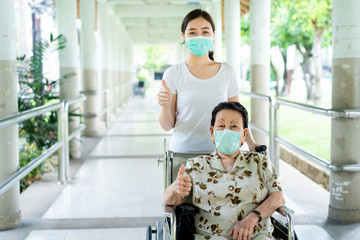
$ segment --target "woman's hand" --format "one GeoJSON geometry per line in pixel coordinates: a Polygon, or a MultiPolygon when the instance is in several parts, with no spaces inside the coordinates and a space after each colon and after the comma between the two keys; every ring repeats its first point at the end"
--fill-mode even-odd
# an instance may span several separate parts
{"type": "Polygon", "coordinates": [[[184,197],[188,196],[191,190],[191,178],[187,176],[184,176],[184,164],[182,164],[179,170],[178,175],[175,181],[167,188],[165,192],[164,199],[166,205],[172,205],[176,206],[181,205],[184,201],[183,197],[184,197]]]}
{"type": "Polygon", "coordinates": [[[157,93],[158,98],[158,102],[160,106],[165,107],[170,107],[172,98],[172,94],[170,90],[166,84],[166,83],[163,79],[161,82],[164,88],[165,89],[160,89],[158,95],[157,93]]]}
{"type": "Polygon", "coordinates": [[[229,235],[227,236],[233,236],[233,240],[250,240],[254,231],[254,229],[258,221],[258,217],[256,214],[252,213],[249,214],[249,215],[239,222],[234,225],[231,230],[229,235]]]}
{"type": "Polygon", "coordinates": [[[174,183],[174,189],[179,196],[184,197],[188,196],[191,190],[191,181],[190,177],[186,176],[184,176],[184,164],[181,164],[181,166],[179,170],[178,175],[174,183]]]}

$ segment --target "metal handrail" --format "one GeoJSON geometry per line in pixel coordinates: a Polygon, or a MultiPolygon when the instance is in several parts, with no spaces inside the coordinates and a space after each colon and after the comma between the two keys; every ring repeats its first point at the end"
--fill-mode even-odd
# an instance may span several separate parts
{"type": "Polygon", "coordinates": [[[26,165],[18,170],[2,182],[0,182],[0,196],[8,190],[15,184],[57,151],[59,155],[58,162],[58,183],[63,184],[67,183],[70,179],[69,174],[69,141],[86,128],[82,123],[78,128],[74,129],[69,136],[68,121],[68,107],[69,105],[78,103],[85,100],[87,96],[81,95],[80,96],[69,100],[64,100],[61,102],[50,105],[42,106],[22,112],[14,114],[4,118],[0,119],[0,129],[8,127],[30,119],[44,114],[48,112],[58,110],[58,141],[36,158],[32,160],[26,165]]]}
{"type": "Polygon", "coordinates": [[[0,196],[8,190],[15,184],[28,174],[34,169],[47,159],[54,153],[60,149],[63,145],[63,143],[61,142],[57,142],[39,156],[31,161],[25,166],[19,169],[3,182],[0,185],[0,196]]]}
{"type": "Polygon", "coordinates": [[[0,119],[0,129],[8,127],[30,119],[46,113],[52,111],[59,110],[63,104],[60,102],[55,104],[50,105],[46,105],[35,108],[25,111],[8,116],[4,118],[0,119]]]}
{"type": "Polygon", "coordinates": [[[333,118],[359,118],[360,116],[360,109],[328,109],[305,104],[291,101],[283,99],[276,99],[276,104],[280,105],[284,105],[298,109],[326,116],[333,118]]]}
{"type": "Polygon", "coordinates": [[[270,156],[277,170],[279,170],[279,159],[277,155],[278,149],[278,142],[290,148],[295,151],[304,156],[311,161],[324,167],[332,171],[338,172],[343,171],[360,171],[360,164],[332,164],[328,162],[320,157],[313,154],[289,142],[284,139],[279,137],[277,132],[278,130],[278,109],[280,105],[283,105],[294,108],[333,118],[360,118],[360,109],[329,109],[323,108],[301,103],[291,101],[256,93],[246,92],[241,92],[240,94],[248,96],[261,100],[268,101],[269,105],[269,129],[268,131],[257,126],[251,123],[252,128],[264,134],[269,134],[270,156]]]}
{"type": "Polygon", "coordinates": [[[71,115],[78,116],[79,116],[87,118],[101,117],[102,116],[105,114],[105,120],[106,128],[110,127],[109,126],[110,116],[109,98],[109,88],[105,88],[101,90],[94,90],[80,91],[80,93],[86,95],[86,96],[97,95],[104,95],[105,97],[105,109],[98,113],[91,113],[77,114],[73,114],[71,115]]]}

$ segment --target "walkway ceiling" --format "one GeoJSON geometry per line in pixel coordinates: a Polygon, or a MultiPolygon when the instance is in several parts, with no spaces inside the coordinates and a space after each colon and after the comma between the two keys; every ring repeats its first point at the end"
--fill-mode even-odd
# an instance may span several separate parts
{"type": "MultiPolygon", "coordinates": [[[[146,45],[173,44],[181,41],[181,34],[180,29],[181,23],[185,15],[192,10],[197,8],[201,8],[207,11],[210,11],[213,0],[195,0],[191,1],[183,0],[106,0],[115,15],[120,19],[132,40],[133,40],[134,44],[141,45],[145,44],[146,45]]],[[[249,9],[249,0],[241,0],[241,12],[246,13],[249,9]]]]}

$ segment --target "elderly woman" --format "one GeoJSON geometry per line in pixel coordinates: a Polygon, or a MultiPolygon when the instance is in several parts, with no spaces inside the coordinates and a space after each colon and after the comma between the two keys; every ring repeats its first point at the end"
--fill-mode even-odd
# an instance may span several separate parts
{"type": "Polygon", "coordinates": [[[170,205],[181,205],[187,197],[192,197],[192,203],[200,209],[195,218],[196,233],[194,239],[224,239],[247,240],[254,239],[258,240],[273,239],[272,235],[273,227],[269,218],[275,210],[285,203],[277,177],[276,171],[268,157],[258,153],[240,151],[240,147],[245,141],[248,131],[248,117],[246,109],[239,102],[222,102],[213,109],[210,129],[212,141],[216,144],[216,151],[207,156],[201,156],[187,160],[186,168],[183,164],[180,169],[176,180],[165,191],[165,204],[170,205]]]}

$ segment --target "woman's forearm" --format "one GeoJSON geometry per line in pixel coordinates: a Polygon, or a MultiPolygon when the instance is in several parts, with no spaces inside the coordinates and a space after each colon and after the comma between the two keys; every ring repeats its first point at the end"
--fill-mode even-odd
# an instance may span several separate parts
{"type": "Polygon", "coordinates": [[[259,205],[255,210],[259,211],[261,214],[263,219],[266,219],[270,217],[276,210],[277,209],[285,204],[285,200],[283,196],[282,192],[278,191],[277,192],[273,192],[269,194],[269,195],[264,202],[259,205]]]}
{"type": "Polygon", "coordinates": [[[174,127],[175,123],[175,114],[172,113],[171,107],[163,107],[160,114],[159,118],[159,122],[161,126],[165,131],[169,131],[174,127]]]}
{"type": "Polygon", "coordinates": [[[159,117],[159,122],[161,126],[165,131],[169,131],[174,128],[176,120],[176,111],[177,95],[172,93],[171,102],[169,106],[163,106],[159,117]]]}
{"type": "Polygon", "coordinates": [[[248,145],[250,150],[252,151],[256,151],[255,149],[256,145],[255,141],[252,135],[252,133],[250,127],[248,127],[248,134],[246,138],[246,142],[248,145]]]}

